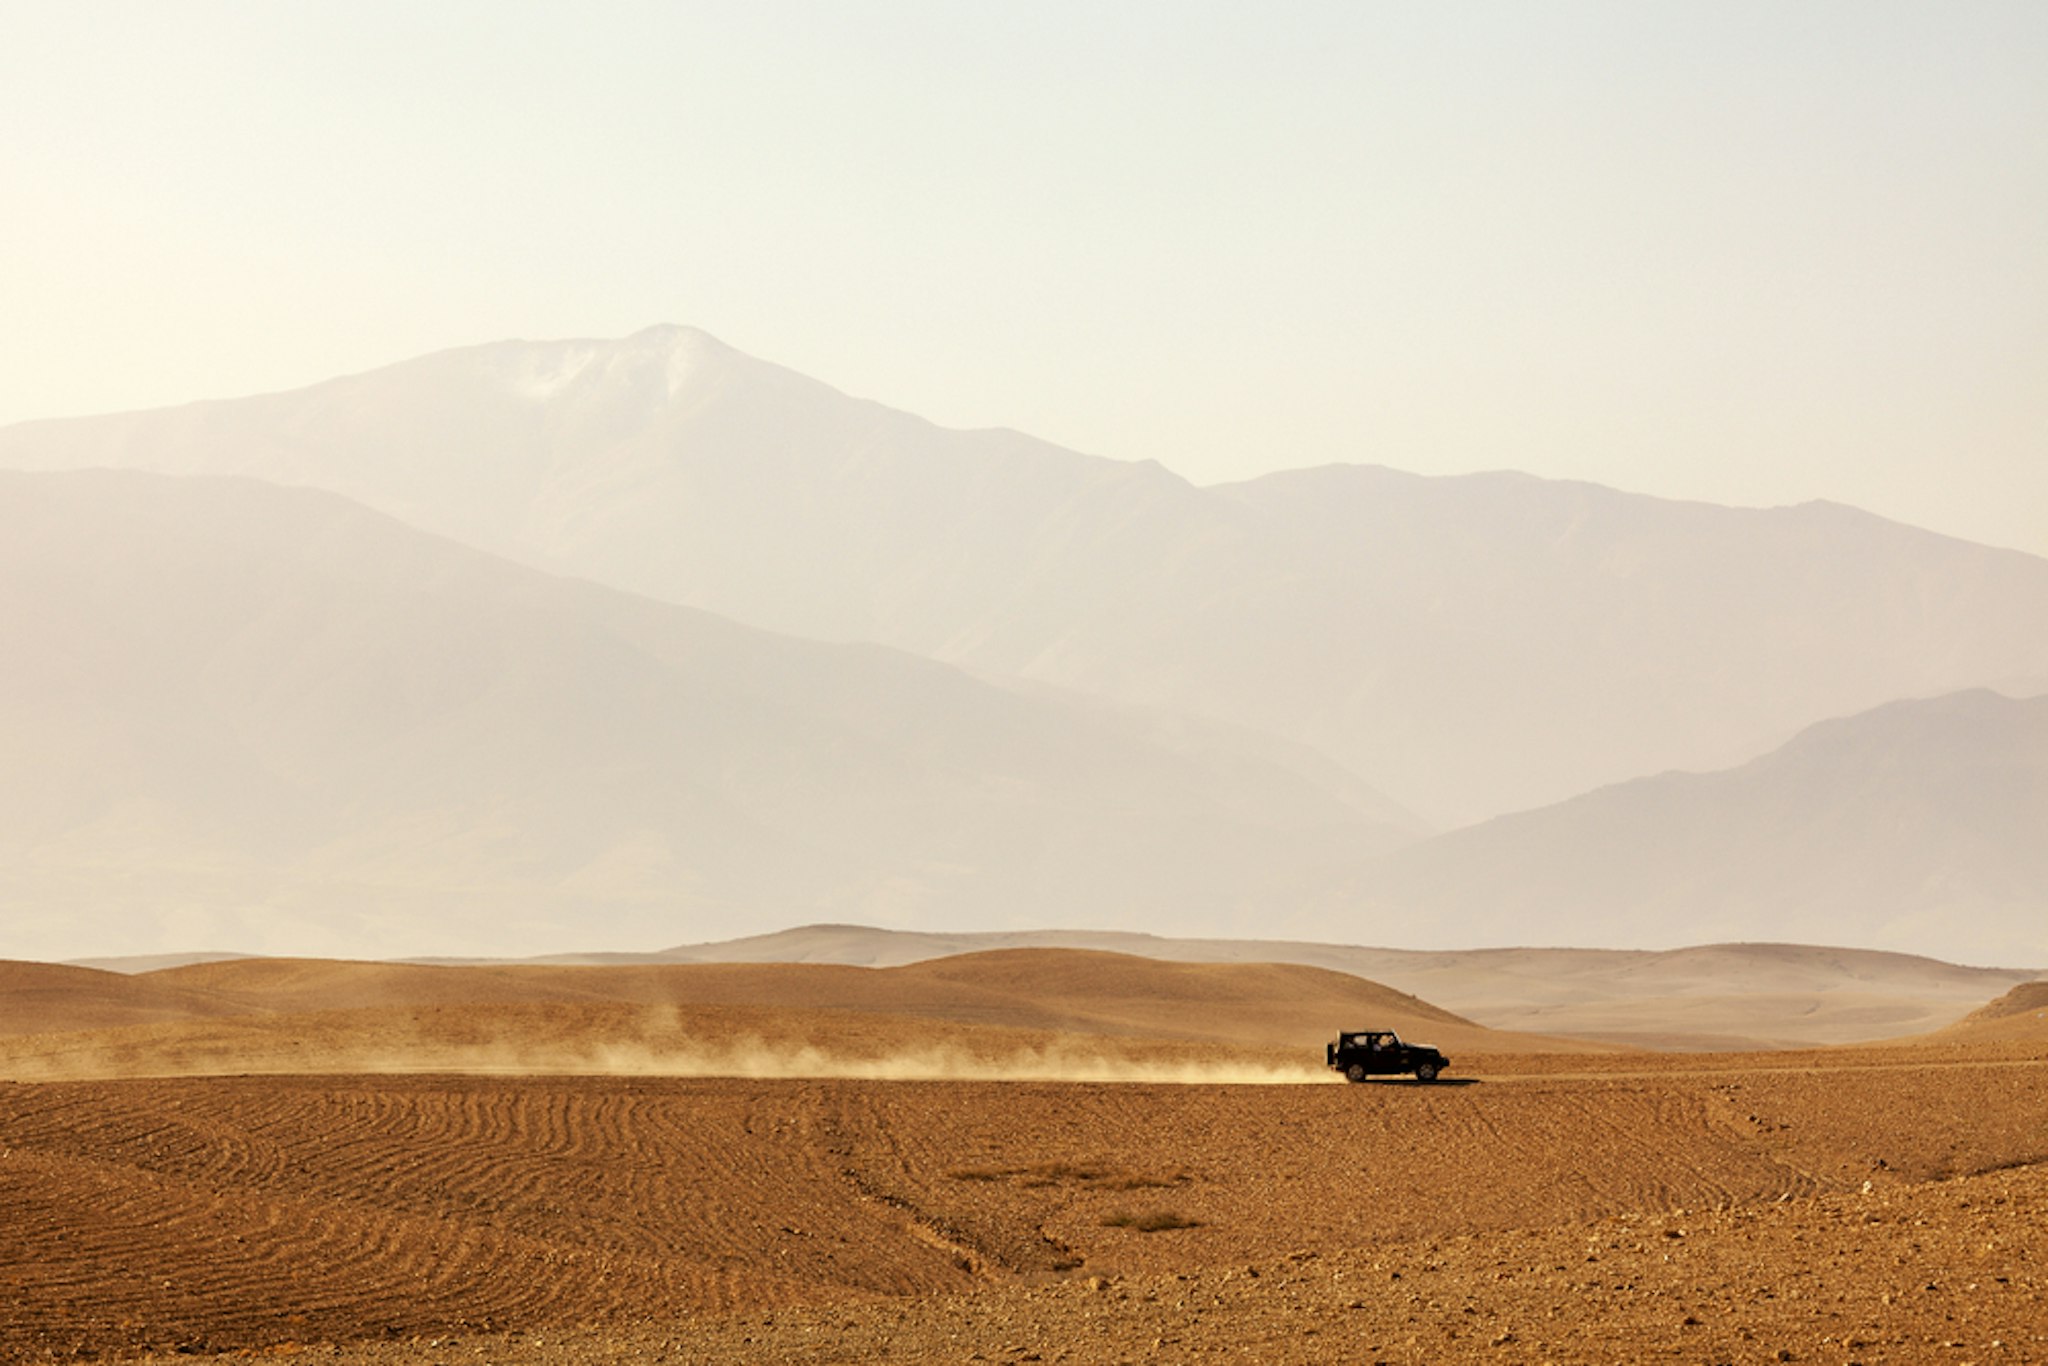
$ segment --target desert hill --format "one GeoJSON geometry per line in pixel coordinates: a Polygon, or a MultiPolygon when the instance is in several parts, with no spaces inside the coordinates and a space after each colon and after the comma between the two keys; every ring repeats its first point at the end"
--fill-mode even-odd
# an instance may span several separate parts
{"type": "Polygon", "coordinates": [[[1584,1051],[1586,1044],[1491,1030],[1412,997],[1349,975],[1301,965],[1176,963],[1077,950],[1017,948],[881,969],[822,964],[693,964],[587,967],[520,965],[473,967],[310,960],[237,959],[128,976],[71,968],[11,967],[2,981],[32,983],[34,1009],[8,1013],[0,1075],[27,1078],[266,1071],[453,1070],[779,1075],[879,1074],[893,1066],[911,1076],[1007,1066],[1036,1075],[1115,1075],[1113,1068],[1258,1065],[1304,1080],[1319,1077],[1323,1043],[1340,1028],[1390,1027],[1458,1054],[1584,1051]]]}
{"type": "MultiPolygon", "coordinates": [[[[1887,1040],[1939,1030],[2033,976],[2029,970],[1964,967],[1919,956],[1871,950],[1770,943],[1719,944],[1658,951],[1529,948],[1421,951],[1282,940],[1177,939],[1130,932],[1050,930],[941,933],[825,923],[646,954],[590,954],[536,960],[527,966],[609,966],[800,964],[881,969],[921,964],[943,971],[933,960],[1011,949],[1079,949],[1180,964],[1305,965],[1378,982],[1492,1028],[1663,1049],[1784,1049],[1887,1040]]],[[[228,995],[251,990],[273,1006],[288,994],[300,1010],[388,998],[400,981],[416,983],[421,1005],[437,999],[428,984],[464,979],[419,972],[419,965],[256,960],[234,969],[207,967],[155,979],[228,995]]],[[[638,978],[624,972],[604,978],[613,994],[629,979],[645,983],[633,1000],[667,1000],[660,973],[638,978]]],[[[522,965],[487,960],[450,961],[438,965],[487,969],[522,965]]],[[[521,999],[558,999],[531,986],[551,979],[530,974],[521,999]]],[[[514,979],[499,978],[489,994],[477,988],[456,996],[503,995],[514,979]]],[[[104,964],[114,971],[148,971],[150,964],[104,964]]],[[[559,999],[582,999],[583,989],[563,988],[559,999]]]]}
{"type": "Polygon", "coordinates": [[[592,967],[536,965],[465,966],[252,958],[193,965],[131,976],[38,965],[52,975],[51,996],[65,990],[113,998],[124,988],[138,1001],[203,1001],[205,1013],[289,1014],[339,1010],[595,1001],[648,1006],[735,1006],[896,1014],[977,1024],[1283,1047],[1318,1041],[1346,1019],[1386,1019],[1394,1028],[1429,1028],[1465,1043],[1485,1038],[1491,1047],[1503,1044],[1492,1032],[1412,996],[1345,973],[1302,965],[1177,963],[1103,951],[1006,948],[879,969],[816,963],[660,964],[592,967]]]}
{"type": "Polygon", "coordinates": [[[2048,695],[2019,700],[1980,690],[1885,707],[1812,727],[1781,748],[1736,770],[1643,779],[1447,834],[1372,860],[1322,899],[1329,910],[1400,926],[1412,939],[1437,944],[1495,944],[1506,938],[1656,945],[1690,937],[1824,941],[1854,924],[1859,943],[1937,951],[1945,958],[2019,968],[2048,960],[2048,695]]]}
{"type": "MultiPolygon", "coordinates": [[[[1521,1043],[1417,998],[1348,974],[1295,964],[1211,964],[1175,963],[1106,952],[1056,949],[1014,949],[945,958],[881,970],[908,1000],[947,987],[968,987],[1000,1003],[1002,1023],[1014,1012],[1055,1011],[1064,1018],[1059,1028],[1089,1032],[1305,1048],[1319,1045],[1341,1028],[1391,1027],[1450,1048],[1512,1049],[1521,1043]]],[[[1533,1052],[1553,1045],[1554,1040],[1529,1041],[1533,1052]]]]}
{"type": "MultiPolygon", "coordinates": [[[[399,1000],[430,1007],[462,981],[452,1000],[671,1000],[660,968],[675,964],[731,966],[791,964],[846,968],[894,968],[923,964],[935,976],[947,971],[933,960],[1011,949],[1072,948],[1179,964],[1304,965],[1377,982],[1491,1028],[1662,1049],[1782,1049],[1889,1040],[1941,1029],[2033,976],[2029,970],[1964,967],[1918,956],[1878,951],[1768,943],[1708,945],[1661,951],[1565,949],[1406,950],[1296,941],[1172,939],[1128,932],[1051,930],[938,934],[829,923],[646,954],[592,954],[516,964],[479,960],[432,964],[338,964],[328,961],[261,960],[150,973],[150,980],[208,994],[208,1000],[304,1010],[399,1000]],[[477,978],[423,971],[423,966],[478,969],[604,965],[614,973],[585,979],[534,974],[477,978]],[[607,983],[599,993],[577,981],[607,983]]],[[[787,979],[736,972],[718,1001],[773,1001],[787,979]]],[[[825,974],[812,982],[883,982],[895,979],[825,974]]],[[[873,993],[833,998],[838,1005],[872,1005],[873,993]]],[[[1065,989],[1056,975],[1051,995],[1065,989]]]]}
{"type": "Polygon", "coordinates": [[[666,950],[647,959],[694,962],[830,962],[884,966],[1006,947],[1059,946],[1096,949],[1180,962],[1307,964],[1385,983],[1492,1027],[1662,1048],[1785,1048],[1872,1041],[1940,1028],[2034,975],[2030,970],[1965,967],[1907,953],[1764,942],[1706,945],[1659,951],[1530,948],[1415,950],[1284,940],[1189,939],[1107,931],[1051,930],[948,934],[828,924],[666,950]]]}
{"type": "Polygon", "coordinates": [[[729,933],[777,916],[861,915],[974,924],[1069,913],[1111,924],[1171,915],[1220,927],[1310,866],[1401,838],[1384,803],[1324,762],[1262,739],[1032,689],[1023,692],[881,647],[808,643],[521,567],[409,528],[330,494],[247,481],[93,471],[0,475],[0,623],[11,653],[0,683],[0,895],[9,909],[6,951],[25,958],[180,951],[203,943],[376,955],[663,942],[685,926],[729,933]]]}
{"type": "Polygon", "coordinates": [[[655,328],[618,341],[508,342],[441,353],[298,391],[110,417],[27,423],[0,430],[0,466],[43,469],[106,465],[247,476],[334,489],[424,528],[543,566],[811,638],[876,641],[971,667],[1243,725],[1309,745],[1442,825],[1545,804],[1651,772],[1721,768],[1753,758],[1810,724],[1897,700],[1989,685],[2019,694],[2048,689],[2048,561],[1944,538],[1827,503],[1758,511],[1679,503],[1507,473],[1433,480],[1362,465],[1300,471],[1202,490],[1155,466],[1092,458],[1009,432],[950,432],[736,352],[690,328],[655,328]]]}
{"type": "Polygon", "coordinates": [[[2008,1042],[2015,1041],[2048,1042],[2048,981],[2034,981],[2020,985],[1930,1038],[1944,1042],[2008,1042]]]}
{"type": "Polygon", "coordinates": [[[2038,1014],[2048,1009],[2048,981],[2032,981],[2015,988],[1999,999],[1972,1013],[1967,1021],[1987,1021],[2038,1014]]]}
{"type": "Polygon", "coordinates": [[[0,960],[0,1036],[86,1030],[241,1014],[245,1008],[235,1001],[219,999],[204,991],[141,976],[121,975],[94,969],[47,963],[0,960]]]}
{"type": "Polygon", "coordinates": [[[117,954],[84,957],[66,960],[70,965],[127,974],[143,973],[165,968],[250,957],[247,953],[217,950],[142,954],[117,954]]]}

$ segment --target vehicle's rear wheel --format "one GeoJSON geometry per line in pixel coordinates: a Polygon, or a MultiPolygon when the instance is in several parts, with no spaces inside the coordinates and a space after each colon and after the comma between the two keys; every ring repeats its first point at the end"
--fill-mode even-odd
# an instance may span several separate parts
{"type": "Polygon", "coordinates": [[[1426,1062],[1419,1065],[1415,1074],[1418,1080],[1425,1083],[1434,1081],[1438,1075],[1439,1069],[1435,1063],[1426,1062]]]}
{"type": "Polygon", "coordinates": [[[1348,1066],[1345,1072],[1348,1081],[1355,1083],[1363,1083],[1366,1079],[1367,1073],[1362,1064],[1354,1062],[1348,1066]]]}

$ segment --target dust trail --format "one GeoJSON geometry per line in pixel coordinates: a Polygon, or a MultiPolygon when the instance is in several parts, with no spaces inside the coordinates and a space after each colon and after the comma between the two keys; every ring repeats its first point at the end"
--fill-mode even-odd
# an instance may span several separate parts
{"type": "Polygon", "coordinates": [[[1193,1085],[1298,1085],[1335,1083],[1318,1045],[1297,1051],[1225,1043],[1089,1034],[819,1012],[745,1011],[661,1003],[540,1004],[477,1007],[465,1005],[331,1010],[291,1016],[192,1021],[0,1039],[0,1080],[41,1081],[248,1074],[451,1074],[727,1078],[766,1080],[837,1079],[866,1081],[1139,1083],[1193,1085]]]}
{"type": "Polygon", "coordinates": [[[837,1052],[811,1045],[743,1038],[717,1044],[651,1045],[642,1041],[586,1042],[571,1046],[536,1043],[457,1044],[439,1040],[379,1048],[195,1049],[153,1056],[129,1050],[82,1050],[0,1061],[0,1077],[20,1082],[230,1074],[386,1074],[454,1073],[499,1076],[597,1076],[730,1078],[760,1080],[837,1079],[875,1081],[1063,1082],[1198,1085],[1302,1085],[1336,1083],[1341,1078],[1319,1066],[1221,1059],[1135,1057],[1098,1046],[1060,1044],[988,1054],[951,1046],[892,1050],[874,1054],[837,1052]]]}
{"type": "Polygon", "coordinates": [[[1129,1083],[1204,1085],[1302,1085],[1339,1081],[1333,1072],[1311,1066],[1226,1060],[1141,1058],[1084,1046],[1054,1045],[988,1055],[952,1046],[892,1050],[876,1054],[838,1052],[811,1045],[744,1038],[721,1044],[689,1044],[667,1047],[638,1043],[599,1043],[568,1049],[513,1047],[470,1049],[433,1048],[394,1056],[358,1059],[353,1070],[377,1072],[457,1071],[496,1075],[566,1075],[713,1077],[762,1080],[833,1079],[880,1081],[983,1081],[1129,1083]]]}
{"type": "Polygon", "coordinates": [[[838,1054],[807,1045],[793,1047],[743,1040],[728,1046],[675,1051],[612,1047],[596,1049],[584,1060],[592,1071],[610,1075],[716,1076],[749,1079],[842,1079],[888,1081],[1021,1081],[1214,1085],[1286,1085],[1319,1084],[1341,1080],[1326,1069],[1300,1065],[1226,1061],[1144,1059],[1078,1047],[1055,1046],[987,1056],[952,1047],[900,1050],[873,1056],[838,1054]]]}

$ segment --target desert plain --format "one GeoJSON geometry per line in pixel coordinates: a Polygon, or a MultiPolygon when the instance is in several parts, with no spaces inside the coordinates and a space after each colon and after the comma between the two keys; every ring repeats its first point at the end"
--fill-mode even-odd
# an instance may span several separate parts
{"type": "Polygon", "coordinates": [[[187,1359],[194,1355],[352,1362],[757,1361],[2022,1362],[2048,1357],[2048,986],[2022,985],[1935,1032],[1848,1046],[1682,1054],[1495,1029],[1351,974],[1297,964],[1183,963],[1072,949],[1007,949],[876,969],[815,963],[461,967],[253,959],[123,973],[22,962],[0,968],[0,1360],[187,1359]],[[1383,1025],[1442,1046],[1453,1062],[1444,1082],[1342,1084],[1320,1062],[1335,1029],[1383,1025]]]}

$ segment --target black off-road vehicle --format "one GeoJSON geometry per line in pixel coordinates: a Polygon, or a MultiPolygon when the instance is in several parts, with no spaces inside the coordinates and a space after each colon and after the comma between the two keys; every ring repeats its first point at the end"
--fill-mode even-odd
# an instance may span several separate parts
{"type": "Polygon", "coordinates": [[[1411,1074],[1421,1081],[1431,1083],[1448,1064],[1448,1058],[1432,1045],[1403,1042],[1393,1030],[1346,1031],[1325,1047],[1328,1067],[1343,1073],[1350,1082],[1364,1082],[1369,1076],[1411,1074]]]}

